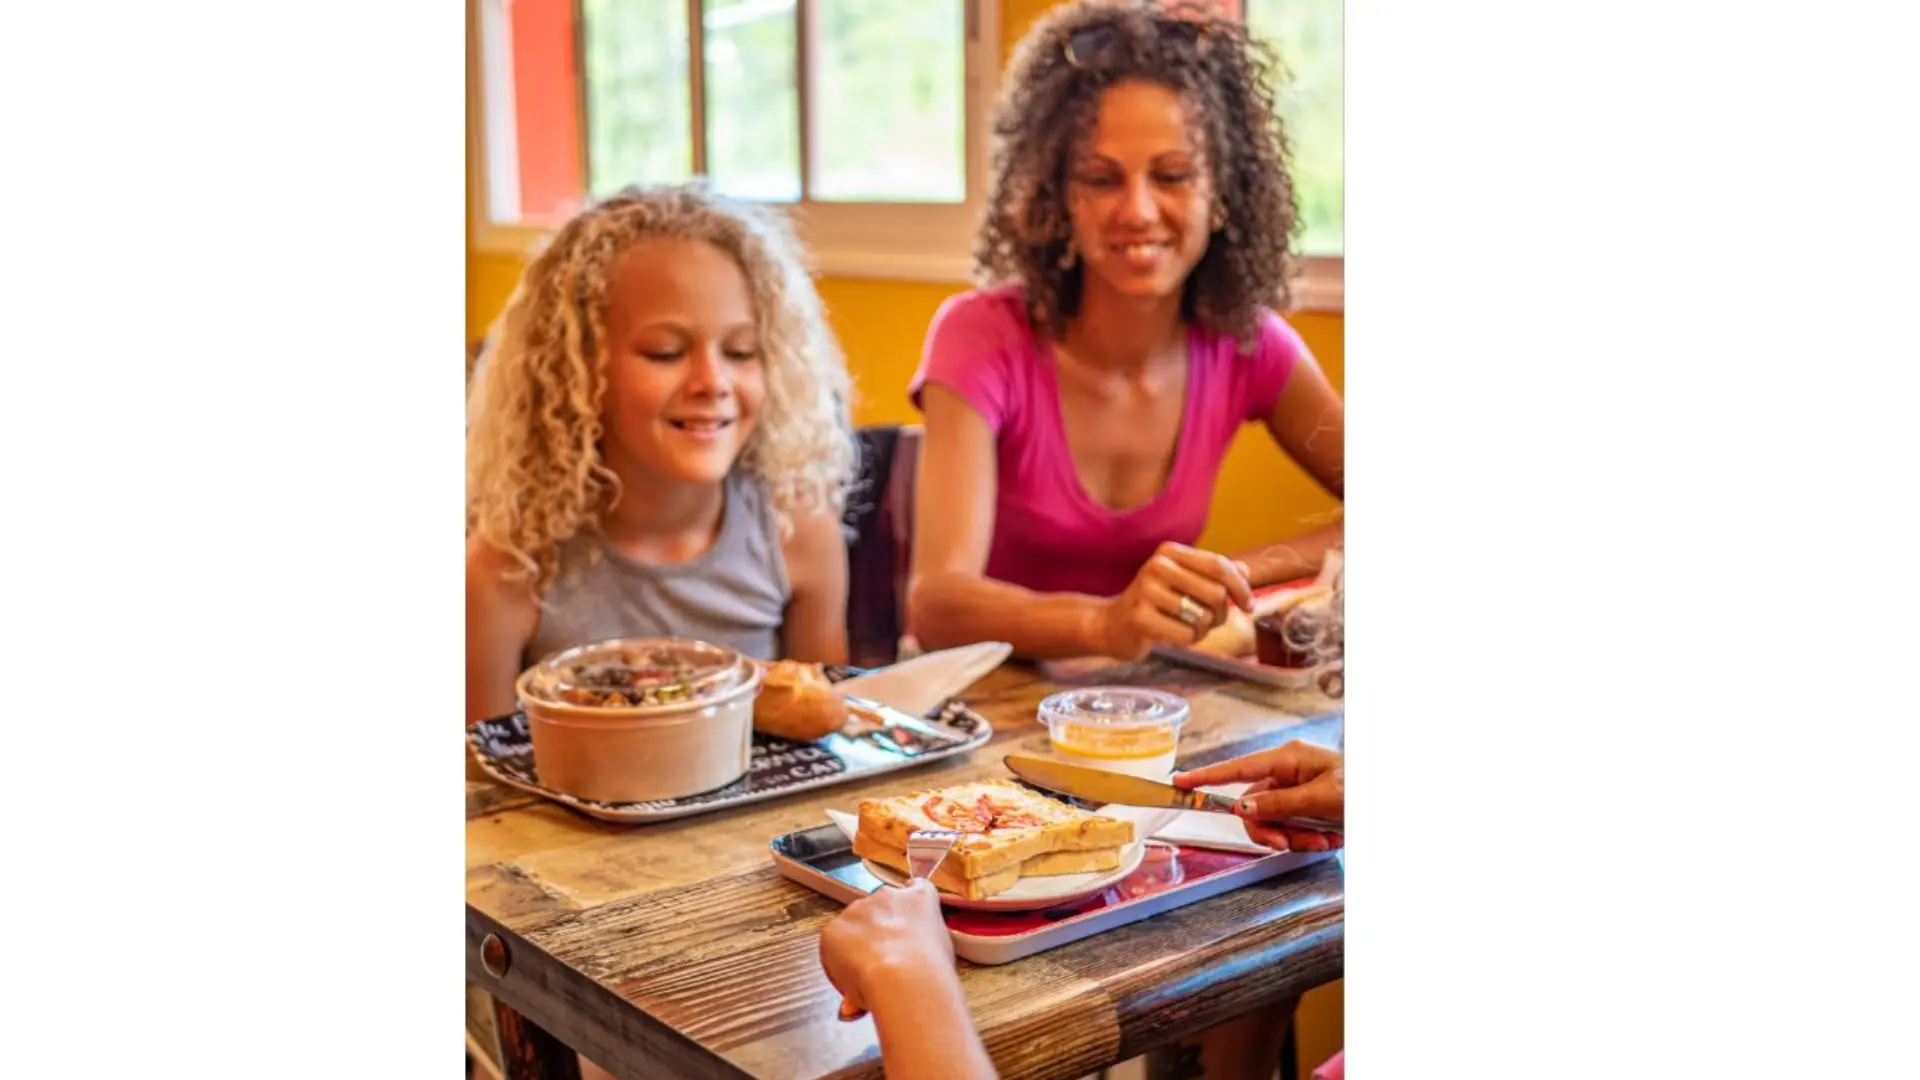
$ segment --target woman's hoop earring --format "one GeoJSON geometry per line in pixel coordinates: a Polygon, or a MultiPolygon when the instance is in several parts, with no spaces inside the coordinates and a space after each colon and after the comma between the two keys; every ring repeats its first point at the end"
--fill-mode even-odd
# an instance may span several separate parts
{"type": "Polygon", "coordinates": [[[1066,239],[1066,249],[1058,261],[1058,268],[1063,271],[1072,269],[1077,260],[1078,252],[1073,236],[1069,234],[1066,239]]]}

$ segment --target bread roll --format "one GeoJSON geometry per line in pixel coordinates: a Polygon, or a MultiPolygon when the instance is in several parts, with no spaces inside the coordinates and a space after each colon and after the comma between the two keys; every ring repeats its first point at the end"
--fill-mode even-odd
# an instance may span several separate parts
{"type": "Polygon", "coordinates": [[[848,718],[845,701],[832,690],[818,665],[782,660],[768,664],[754,707],[753,724],[755,730],[783,739],[805,742],[815,741],[840,730],[848,718]]]}
{"type": "Polygon", "coordinates": [[[1253,653],[1255,645],[1255,630],[1253,617],[1236,607],[1230,607],[1225,622],[1215,627],[1194,646],[1196,651],[1227,657],[1238,657],[1253,653]]]}

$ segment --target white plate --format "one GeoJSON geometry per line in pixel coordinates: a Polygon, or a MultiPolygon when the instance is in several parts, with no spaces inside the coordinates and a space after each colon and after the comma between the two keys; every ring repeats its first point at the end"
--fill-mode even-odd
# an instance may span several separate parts
{"type": "MultiPolygon", "coordinates": [[[[1056,906],[1089,896],[1121,881],[1136,870],[1144,859],[1147,842],[1142,838],[1122,849],[1120,865],[1110,871],[1073,874],[1022,876],[1009,890],[981,900],[971,900],[941,890],[940,898],[943,905],[958,909],[985,911],[1015,911],[1036,910],[1056,906]]],[[[863,858],[863,863],[872,875],[886,884],[897,886],[904,885],[909,876],[899,871],[863,858]]]]}

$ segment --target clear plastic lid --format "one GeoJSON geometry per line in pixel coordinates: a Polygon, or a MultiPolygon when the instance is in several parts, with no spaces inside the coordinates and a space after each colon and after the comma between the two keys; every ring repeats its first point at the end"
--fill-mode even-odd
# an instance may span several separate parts
{"type": "Polygon", "coordinates": [[[737,652],[715,644],[690,638],[629,638],[584,645],[546,657],[526,676],[524,693],[540,700],[582,706],[620,708],[643,707],[712,697],[734,686],[745,673],[745,663],[737,652]]]}
{"type": "Polygon", "coordinates": [[[1190,708],[1185,698],[1169,693],[1145,688],[1124,686],[1104,686],[1063,691],[1052,695],[1040,702],[1038,717],[1050,726],[1058,724],[1118,731],[1181,726],[1188,719],[1190,708]]]}

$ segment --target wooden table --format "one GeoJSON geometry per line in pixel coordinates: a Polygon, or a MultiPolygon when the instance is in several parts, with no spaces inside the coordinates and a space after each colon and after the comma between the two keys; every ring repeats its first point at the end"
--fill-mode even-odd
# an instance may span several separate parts
{"type": "MultiPolygon", "coordinates": [[[[841,905],[780,876],[768,855],[772,837],[822,824],[826,807],[852,808],[859,799],[1004,774],[1002,754],[1046,748],[1036,703],[1060,686],[1029,665],[1012,663],[993,672],[963,695],[996,729],[992,742],[967,757],[759,804],[644,827],[603,824],[543,799],[489,783],[468,784],[466,949],[468,981],[493,996],[519,1056],[508,1068],[516,1076],[571,1075],[570,1045],[620,1077],[878,1077],[881,1071],[872,1021],[838,1021],[838,996],[819,969],[818,932],[841,905]],[[491,975],[480,954],[489,934],[504,946],[505,974],[491,975]]],[[[1001,966],[960,965],[971,1013],[1002,1077],[1078,1078],[1247,1011],[1286,999],[1341,976],[1343,956],[1343,883],[1340,862],[1331,860],[1001,966]]],[[[1265,690],[1210,674],[1149,663],[1080,674],[1072,682],[1118,682],[1174,688],[1188,697],[1194,713],[1181,742],[1182,765],[1194,765],[1297,738],[1332,745],[1339,734],[1332,703],[1316,694],[1265,690]]]]}

